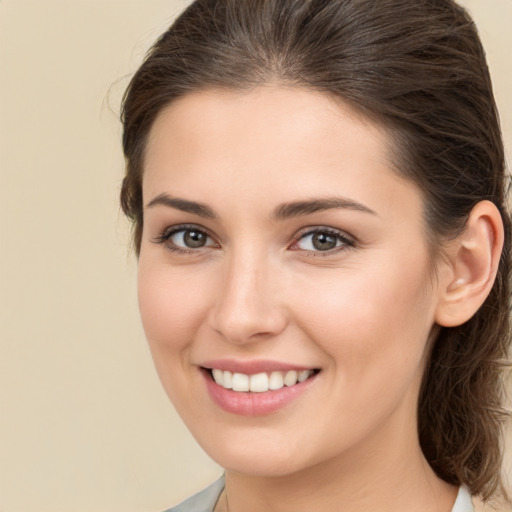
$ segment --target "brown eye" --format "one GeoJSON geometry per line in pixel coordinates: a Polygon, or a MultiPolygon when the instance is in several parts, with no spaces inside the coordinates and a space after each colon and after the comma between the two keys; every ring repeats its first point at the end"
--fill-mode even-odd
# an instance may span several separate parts
{"type": "Polygon", "coordinates": [[[205,246],[208,238],[206,234],[202,232],[195,230],[185,230],[182,236],[183,244],[188,248],[200,248],[205,246]]]}
{"type": "Polygon", "coordinates": [[[329,250],[335,248],[337,244],[337,239],[333,234],[323,233],[315,233],[312,237],[311,241],[312,245],[316,250],[323,251],[329,250]]]}
{"type": "Polygon", "coordinates": [[[308,232],[302,235],[294,245],[293,248],[310,252],[326,252],[340,250],[354,247],[355,243],[352,239],[348,238],[343,232],[340,232],[329,229],[323,229],[319,228],[308,232]]]}
{"type": "Polygon", "coordinates": [[[198,228],[192,227],[178,227],[167,232],[157,239],[158,242],[167,245],[168,249],[178,250],[194,250],[209,247],[216,247],[217,245],[213,239],[205,232],[198,228]]]}

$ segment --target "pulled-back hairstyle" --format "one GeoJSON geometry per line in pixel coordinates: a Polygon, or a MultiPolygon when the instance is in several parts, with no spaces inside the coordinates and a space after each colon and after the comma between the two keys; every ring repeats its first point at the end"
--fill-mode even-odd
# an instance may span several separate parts
{"type": "Polygon", "coordinates": [[[397,173],[417,184],[423,193],[425,222],[434,255],[447,240],[461,232],[472,208],[481,200],[491,200],[500,211],[505,229],[505,243],[495,283],[486,301],[472,319],[457,328],[441,328],[426,369],[418,405],[419,440],[427,460],[441,478],[454,485],[464,484],[485,500],[504,493],[500,468],[502,459],[503,389],[502,375],[510,342],[510,269],[511,225],[506,203],[504,153],[497,112],[484,52],[474,24],[466,11],[451,0],[199,0],[192,3],[154,44],[126,90],[122,105],[123,141],[127,167],[120,198],[123,210],[134,223],[134,245],[138,254],[143,228],[142,182],[145,148],[149,132],[158,114],[172,101],[186,94],[208,88],[243,90],[266,84],[281,84],[308,88],[337,97],[365,116],[386,127],[392,141],[393,159],[397,173]]]}

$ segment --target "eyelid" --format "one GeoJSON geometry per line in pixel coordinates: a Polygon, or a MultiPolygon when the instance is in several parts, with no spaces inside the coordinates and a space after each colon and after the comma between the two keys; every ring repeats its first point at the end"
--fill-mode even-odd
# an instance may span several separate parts
{"type": "Polygon", "coordinates": [[[175,252],[188,254],[193,253],[198,253],[206,249],[210,249],[213,247],[220,247],[214,236],[205,227],[195,224],[179,224],[166,227],[161,233],[152,239],[153,243],[165,245],[167,249],[175,252]],[[174,244],[170,242],[170,238],[174,235],[182,231],[187,231],[187,230],[200,232],[206,235],[210,240],[214,241],[214,245],[207,245],[197,248],[185,248],[174,244]]]}
{"type": "MultiPolygon", "coordinates": [[[[305,253],[309,253],[315,256],[327,256],[332,255],[338,252],[354,248],[357,242],[356,238],[342,230],[327,226],[317,225],[319,226],[310,226],[303,228],[295,235],[292,243],[287,249],[292,250],[301,251],[305,253]],[[338,246],[324,251],[303,249],[295,247],[299,241],[317,233],[326,233],[334,236],[343,243],[338,246]]],[[[207,228],[197,224],[179,224],[166,227],[161,233],[152,239],[153,243],[165,245],[167,249],[178,253],[189,254],[197,254],[203,251],[213,248],[218,248],[221,246],[207,228]],[[214,244],[207,245],[197,248],[185,248],[169,242],[170,238],[177,233],[188,230],[194,230],[205,234],[214,244]]]]}
{"type": "Polygon", "coordinates": [[[295,237],[290,249],[293,250],[308,252],[314,255],[327,256],[342,251],[354,248],[356,246],[357,242],[356,238],[342,230],[326,226],[310,226],[299,231],[295,237]],[[343,243],[327,251],[301,249],[299,248],[293,248],[299,241],[307,237],[317,233],[326,233],[337,237],[343,243]]]}

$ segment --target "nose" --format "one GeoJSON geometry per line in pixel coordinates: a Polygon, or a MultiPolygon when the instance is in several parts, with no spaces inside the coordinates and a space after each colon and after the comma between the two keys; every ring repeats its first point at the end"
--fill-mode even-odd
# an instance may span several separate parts
{"type": "Polygon", "coordinates": [[[288,316],[285,306],[281,300],[280,285],[277,268],[272,269],[265,254],[258,256],[247,253],[233,256],[230,261],[225,262],[224,272],[218,276],[219,288],[215,303],[211,309],[209,319],[211,327],[227,341],[238,344],[244,344],[271,338],[280,334],[285,328],[288,322],[288,316]]]}

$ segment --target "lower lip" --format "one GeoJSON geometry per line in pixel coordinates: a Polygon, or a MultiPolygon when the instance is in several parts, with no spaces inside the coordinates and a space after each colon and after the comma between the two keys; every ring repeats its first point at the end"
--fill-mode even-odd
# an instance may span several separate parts
{"type": "Polygon", "coordinates": [[[289,387],[286,386],[278,390],[270,390],[266,392],[238,392],[224,388],[216,383],[212,378],[209,371],[202,370],[205,379],[208,392],[210,397],[214,403],[227,412],[244,416],[257,416],[270,414],[283,408],[289,404],[298,397],[316,380],[317,374],[302,382],[289,387]]]}

